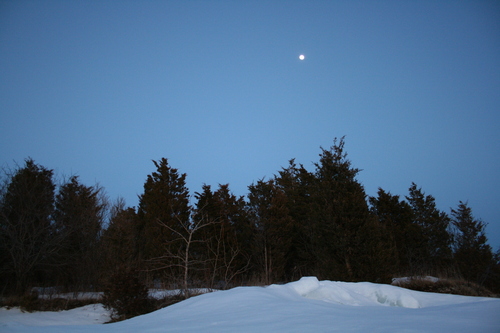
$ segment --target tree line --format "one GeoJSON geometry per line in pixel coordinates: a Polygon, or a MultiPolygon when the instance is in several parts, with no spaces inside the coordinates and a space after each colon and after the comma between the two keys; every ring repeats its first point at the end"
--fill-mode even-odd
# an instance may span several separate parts
{"type": "Polygon", "coordinates": [[[220,185],[215,189],[206,184],[192,197],[186,185],[186,175],[169,165],[166,157],[153,162],[156,170],[148,175],[137,207],[128,207],[121,198],[111,205],[100,186],[84,186],[76,175],[56,187],[52,171],[27,158],[24,166],[4,174],[0,197],[0,260],[2,293],[22,293],[34,286],[60,286],[68,290],[101,288],[115,272],[139,272],[139,278],[152,287],[173,286],[188,291],[190,287],[228,288],[232,286],[259,283],[267,284],[292,281],[307,275],[330,280],[388,282],[393,276],[440,274],[450,275],[472,281],[500,292],[500,251],[494,253],[487,241],[484,222],[474,217],[467,203],[461,202],[448,214],[437,209],[435,199],[413,183],[404,199],[380,188],[375,197],[367,196],[362,185],[356,178],[360,170],[353,167],[344,148],[345,140],[336,138],[332,147],[322,150],[312,172],[293,159],[271,178],[259,180],[248,187],[247,197],[237,197],[230,191],[228,183],[220,185]]]}

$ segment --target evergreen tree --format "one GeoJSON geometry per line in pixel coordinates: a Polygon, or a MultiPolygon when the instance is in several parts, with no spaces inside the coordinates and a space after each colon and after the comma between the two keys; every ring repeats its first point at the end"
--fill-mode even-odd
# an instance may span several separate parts
{"type": "Polygon", "coordinates": [[[96,186],[91,187],[81,184],[77,176],[72,176],[66,184],[62,185],[56,197],[54,217],[56,232],[60,235],[61,247],[59,263],[62,267],[58,269],[58,282],[68,286],[75,286],[79,287],[92,285],[96,283],[98,274],[98,242],[100,237],[106,211],[106,200],[102,195],[102,189],[96,186]]]}
{"type": "Polygon", "coordinates": [[[391,238],[390,233],[386,225],[382,224],[375,216],[371,215],[360,228],[356,235],[356,244],[359,244],[355,252],[356,274],[355,279],[359,281],[368,281],[390,283],[396,269],[397,253],[391,238]]]}
{"type": "Polygon", "coordinates": [[[316,181],[315,176],[305,169],[303,165],[297,166],[294,159],[291,159],[287,168],[283,168],[275,178],[275,183],[285,195],[288,215],[291,219],[291,226],[288,237],[290,242],[290,246],[286,262],[285,273],[288,281],[294,280],[306,275],[313,275],[317,266],[317,258],[313,246],[315,223],[313,208],[313,198],[312,194],[315,187],[316,181]]]}
{"type": "Polygon", "coordinates": [[[362,278],[360,256],[363,244],[361,244],[359,235],[371,218],[369,211],[363,186],[355,178],[360,170],[352,167],[344,150],[344,137],[339,140],[335,139],[334,144],[329,150],[322,149],[319,163],[316,163],[316,183],[313,192],[313,209],[315,221],[315,225],[313,245],[317,254],[318,262],[317,273],[324,278],[332,279],[353,280],[362,278]]]}
{"type": "Polygon", "coordinates": [[[219,222],[225,227],[226,233],[226,247],[224,253],[224,280],[227,286],[234,278],[244,272],[249,268],[252,254],[253,234],[253,230],[249,228],[249,223],[245,209],[245,203],[242,197],[237,197],[231,193],[227,184],[219,186],[218,190],[214,192],[214,199],[218,207],[219,222]]]}
{"type": "Polygon", "coordinates": [[[258,231],[257,254],[258,261],[264,276],[264,280],[266,284],[287,280],[291,272],[287,271],[291,265],[292,259],[293,226],[294,222],[289,213],[287,205],[287,197],[281,188],[277,187],[274,180],[265,181],[261,180],[254,185],[249,186],[249,207],[258,231]]]}
{"type": "Polygon", "coordinates": [[[58,250],[58,241],[54,235],[52,216],[54,208],[54,196],[55,186],[53,182],[53,171],[37,164],[31,159],[26,159],[24,167],[17,170],[11,175],[7,175],[7,180],[0,204],[0,245],[3,259],[2,276],[7,278],[5,282],[7,286],[12,287],[19,293],[23,293],[30,284],[42,281],[49,272],[49,265],[54,263],[54,257],[58,250]]]}
{"type": "Polygon", "coordinates": [[[413,211],[413,223],[421,227],[423,236],[426,242],[425,247],[425,253],[422,259],[423,265],[422,269],[425,270],[441,269],[445,265],[450,264],[451,256],[451,244],[452,238],[449,232],[449,226],[450,220],[447,214],[438,210],[436,206],[434,197],[430,195],[425,195],[419,187],[413,182],[409,190],[409,196],[406,197],[413,211]]]}
{"type": "Polygon", "coordinates": [[[489,272],[494,265],[492,248],[487,243],[487,238],[485,234],[485,230],[486,224],[480,220],[475,219],[472,213],[472,209],[467,204],[460,201],[457,209],[451,209],[452,222],[456,230],[456,235],[454,253],[456,263],[463,277],[467,280],[482,284],[486,281],[489,272]]]}
{"type": "Polygon", "coordinates": [[[198,236],[201,242],[195,245],[195,251],[202,262],[202,268],[198,278],[206,282],[207,286],[211,288],[216,287],[216,283],[222,280],[222,275],[221,271],[222,261],[221,256],[225,242],[227,229],[221,224],[218,204],[216,202],[210,185],[203,184],[201,193],[196,192],[195,197],[197,200],[196,207],[193,213],[192,218],[195,223],[201,223],[205,221],[215,222],[203,229],[198,236]]]}
{"type": "Polygon", "coordinates": [[[203,185],[203,193],[196,193],[197,202],[196,209],[193,219],[195,223],[208,223],[207,227],[203,228],[200,233],[201,238],[198,248],[198,252],[204,258],[206,277],[212,287],[223,288],[229,286],[237,278],[241,278],[243,274],[249,270],[251,262],[251,246],[253,238],[253,232],[247,228],[250,227],[245,209],[245,202],[230,192],[228,184],[218,186],[220,187],[213,193],[209,185],[203,185]]]}
{"type": "Polygon", "coordinates": [[[500,294],[500,247],[493,255],[493,265],[489,273],[486,281],[485,282],[485,286],[490,290],[496,294],[500,294]]]}
{"type": "Polygon", "coordinates": [[[138,239],[138,230],[137,215],[134,209],[129,207],[125,207],[125,203],[123,199],[119,199],[111,208],[109,225],[103,232],[100,243],[103,260],[100,270],[102,275],[102,281],[111,275],[118,269],[130,269],[140,267],[140,263],[138,260],[138,249],[137,245],[138,239]]]}
{"type": "Polygon", "coordinates": [[[377,197],[371,197],[369,201],[371,205],[371,211],[378,219],[381,224],[386,227],[388,237],[397,255],[393,263],[394,273],[405,274],[414,274],[416,269],[421,269],[424,263],[426,243],[421,226],[413,223],[413,211],[409,204],[404,200],[400,200],[398,195],[393,195],[384,191],[383,189],[379,188],[377,197]]]}
{"type": "Polygon", "coordinates": [[[159,161],[153,161],[157,170],[147,177],[144,187],[144,193],[139,197],[138,220],[139,237],[138,244],[141,259],[148,263],[149,269],[156,270],[151,277],[161,277],[169,273],[175,277],[181,276],[178,269],[179,261],[173,258],[165,258],[165,254],[175,252],[182,244],[178,242],[178,236],[175,232],[182,232],[184,226],[190,223],[191,209],[189,203],[189,193],[185,182],[186,174],[179,174],[177,169],[170,167],[167,158],[163,158],[159,161]],[[161,265],[157,265],[156,258],[163,258],[161,265]]]}

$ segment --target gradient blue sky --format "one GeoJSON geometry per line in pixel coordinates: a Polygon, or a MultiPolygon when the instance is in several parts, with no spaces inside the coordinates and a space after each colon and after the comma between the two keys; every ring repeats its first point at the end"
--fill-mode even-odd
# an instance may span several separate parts
{"type": "Polygon", "coordinates": [[[0,1],[0,166],[11,167],[29,157],[48,168],[54,169],[58,177],[77,174],[86,185],[101,184],[112,199],[122,196],[130,206],[136,206],[147,175],[156,170],[151,160],[166,157],[172,166],[187,174],[187,184],[192,194],[206,183],[216,188],[219,183],[229,183],[234,195],[247,195],[247,186],[263,177],[271,177],[293,157],[311,171],[322,146],[331,147],[334,137],[346,136],[346,149],[354,166],[364,170],[358,175],[368,195],[375,195],[379,186],[394,194],[407,195],[412,181],[436,198],[438,208],[447,212],[461,201],[468,201],[475,216],[488,223],[487,235],[496,250],[500,245],[500,1],[0,1]],[[297,58],[305,53],[304,62],[297,58]]]}

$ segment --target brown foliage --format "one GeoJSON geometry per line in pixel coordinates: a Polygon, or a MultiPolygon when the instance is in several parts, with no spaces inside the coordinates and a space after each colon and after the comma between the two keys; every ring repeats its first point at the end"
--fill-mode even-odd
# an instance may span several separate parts
{"type": "Polygon", "coordinates": [[[469,281],[458,279],[440,279],[434,282],[434,281],[424,278],[418,277],[413,277],[404,282],[396,283],[392,284],[405,288],[418,291],[451,294],[470,296],[493,297],[499,297],[486,288],[475,283],[469,281]]]}

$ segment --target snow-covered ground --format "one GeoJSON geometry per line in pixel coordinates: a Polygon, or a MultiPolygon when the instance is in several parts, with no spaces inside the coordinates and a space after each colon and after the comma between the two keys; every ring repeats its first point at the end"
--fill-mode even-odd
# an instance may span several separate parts
{"type": "MultiPolygon", "coordinates": [[[[182,289],[167,290],[161,289],[150,289],[149,292],[149,297],[159,299],[161,299],[165,297],[170,297],[175,296],[182,295],[183,292],[182,289]]],[[[206,288],[199,288],[195,289],[190,289],[189,291],[191,295],[197,295],[211,292],[216,290],[206,288]]]]}
{"type": "Polygon", "coordinates": [[[298,281],[282,285],[272,285],[268,287],[242,287],[200,295],[152,313],[114,324],[99,325],[108,314],[98,305],[54,313],[22,313],[15,309],[0,311],[0,332],[83,332],[87,333],[128,332],[318,332],[500,332],[500,299],[473,297],[417,292],[393,286],[368,283],[355,283],[320,281],[313,277],[305,277],[298,281]]]}
{"type": "Polygon", "coordinates": [[[391,285],[401,286],[409,283],[415,280],[417,280],[435,283],[439,281],[439,278],[434,277],[430,276],[416,276],[412,277],[406,277],[394,278],[393,277],[391,285]]]}
{"type": "Polygon", "coordinates": [[[5,308],[0,308],[0,332],[7,332],[13,327],[19,326],[26,328],[21,331],[33,331],[33,329],[39,326],[58,326],[79,325],[102,324],[110,320],[109,312],[105,310],[101,304],[93,304],[82,307],[65,311],[53,312],[49,311],[45,312],[32,312],[34,313],[23,312],[18,308],[7,309],[5,308]]]}

